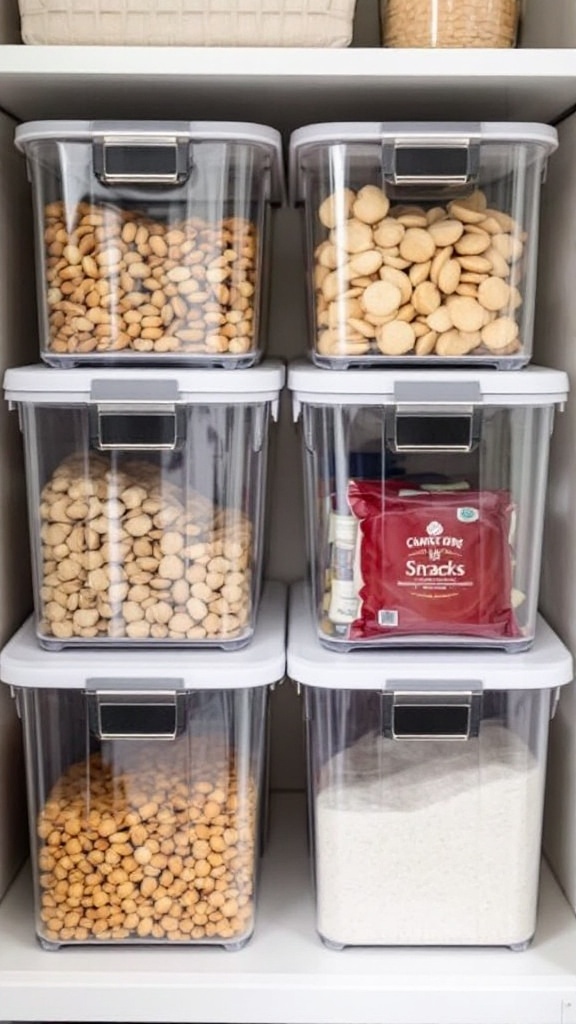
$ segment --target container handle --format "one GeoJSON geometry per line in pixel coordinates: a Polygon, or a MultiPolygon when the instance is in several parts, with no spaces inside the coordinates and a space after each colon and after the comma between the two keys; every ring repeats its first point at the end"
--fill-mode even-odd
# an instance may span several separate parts
{"type": "Polygon", "coordinates": [[[183,693],[175,690],[157,689],[129,690],[121,689],[87,691],[86,697],[89,703],[89,713],[90,731],[99,741],[113,741],[117,740],[130,741],[173,741],[182,730],[184,718],[183,693]]]}
{"type": "Polygon", "coordinates": [[[431,198],[452,193],[456,195],[477,187],[480,171],[480,135],[478,126],[469,126],[465,132],[447,137],[428,136],[424,133],[419,137],[409,137],[384,140],[382,146],[382,173],[387,192],[392,196],[402,194],[403,190],[417,193],[422,198],[431,198]]]}
{"type": "Polygon", "coordinates": [[[188,180],[193,166],[190,153],[190,141],[176,136],[129,136],[113,135],[94,138],[93,145],[93,165],[95,177],[105,186],[129,185],[154,185],[172,187],[181,185],[188,180]]]}
{"type": "Polygon", "coordinates": [[[391,690],[383,693],[383,733],[385,737],[397,741],[447,741],[462,742],[478,736],[482,709],[482,694],[480,690],[440,691],[414,690],[391,690]]]}
{"type": "Polygon", "coordinates": [[[388,448],[397,453],[471,452],[477,445],[480,437],[482,396],[479,384],[443,382],[429,384],[402,382],[396,382],[393,405],[386,409],[386,434],[388,448]]]}
{"type": "Polygon", "coordinates": [[[173,451],[182,445],[185,434],[185,417],[176,382],[124,382],[107,380],[94,382],[91,391],[91,441],[93,446],[101,451],[173,451]]]}

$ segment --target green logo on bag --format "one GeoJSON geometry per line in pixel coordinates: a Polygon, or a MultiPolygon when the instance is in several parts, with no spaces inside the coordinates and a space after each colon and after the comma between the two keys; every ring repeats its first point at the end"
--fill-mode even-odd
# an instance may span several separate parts
{"type": "Polygon", "coordinates": [[[466,523],[476,522],[479,518],[479,514],[477,510],[470,507],[462,507],[457,510],[457,518],[459,522],[466,523]]]}

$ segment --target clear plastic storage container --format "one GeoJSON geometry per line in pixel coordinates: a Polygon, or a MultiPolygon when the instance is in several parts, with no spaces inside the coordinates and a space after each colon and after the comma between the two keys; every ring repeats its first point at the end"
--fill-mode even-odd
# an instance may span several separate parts
{"type": "Polygon", "coordinates": [[[254,928],[258,859],[263,808],[267,695],[269,687],[283,679],[285,662],[285,590],[280,584],[268,584],[262,616],[251,648],[240,652],[69,652],[49,654],[38,648],[32,619],[25,624],[1,653],[1,679],[13,687],[24,728],[37,934],[45,949],[80,943],[211,943],[237,950],[249,940],[254,928]]]}
{"type": "Polygon", "coordinates": [[[203,4],[196,0],[19,0],[23,41],[29,44],[62,45],[232,46],[323,47],[345,47],[351,42],[356,0],[222,0],[203,4]]]}
{"type": "Polygon", "coordinates": [[[513,658],[499,652],[362,652],[349,659],[325,650],[317,643],[303,587],[296,587],[291,600],[287,674],[303,688],[308,742],[308,791],[316,892],[316,925],[323,942],[335,948],[353,945],[436,946],[508,946],[523,950],[535,934],[548,732],[559,688],[573,679],[571,654],[541,618],[532,651],[513,658]]]}
{"type": "Polygon", "coordinates": [[[208,122],[45,121],[26,124],[16,130],[16,146],[26,154],[34,194],[38,297],[42,359],[53,365],[175,362],[233,367],[251,366],[261,358],[265,327],[270,205],[282,201],[283,190],[280,135],[275,130],[252,124],[208,122]]]}
{"type": "Polygon", "coordinates": [[[464,47],[509,48],[515,46],[520,12],[520,0],[426,0],[380,0],[380,4],[383,45],[390,47],[423,48],[459,48],[464,47]]]}
{"type": "Polygon", "coordinates": [[[302,419],[309,551],[318,633],[324,643],[342,650],[364,645],[468,645],[528,649],[535,634],[549,447],[555,409],[566,401],[569,380],[564,372],[530,367],[522,373],[455,370],[352,371],[333,375],[303,362],[289,369],[289,386],[293,392],[295,419],[302,419]]]}
{"type": "Polygon", "coordinates": [[[532,355],[540,195],[548,158],[558,145],[554,128],[540,124],[445,123],[352,123],[313,125],[293,133],[290,151],[292,197],[304,213],[312,357],[317,364],[337,369],[364,363],[488,364],[509,370],[527,365],[532,355]]]}
{"type": "Polygon", "coordinates": [[[37,366],[8,370],[5,379],[6,398],[19,409],[24,438],[38,636],[43,646],[173,644],[241,646],[251,639],[259,600],[263,550],[263,528],[269,424],[276,416],[285,371],[279,363],[270,362],[236,375],[222,370],[157,370],[150,378],[125,370],[79,370],[74,373],[37,366]]]}

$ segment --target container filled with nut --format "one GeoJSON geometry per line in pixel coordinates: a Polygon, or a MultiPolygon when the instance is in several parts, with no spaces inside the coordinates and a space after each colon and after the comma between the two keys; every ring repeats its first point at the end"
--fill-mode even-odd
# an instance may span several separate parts
{"type": "Polygon", "coordinates": [[[237,375],[222,370],[160,369],[136,378],[131,370],[79,369],[73,373],[41,366],[10,370],[5,377],[6,397],[19,409],[27,454],[27,482],[38,636],[41,644],[51,648],[80,645],[213,645],[238,648],[251,641],[260,594],[263,547],[263,515],[270,420],[275,420],[285,371],[279,363],[268,362],[237,375]]]}
{"type": "Polygon", "coordinates": [[[38,300],[42,358],[52,366],[115,365],[136,363],[244,367],[257,363],[262,355],[267,308],[267,268],[271,205],[282,202],[283,186],[280,134],[260,125],[211,122],[69,122],[32,122],[17,129],[16,145],[26,155],[34,196],[38,300]]]}
{"type": "Polygon", "coordinates": [[[556,409],[562,409],[568,394],[568,377],[562,372],[529,366],[523,373],[468,369],[349,370],[346,374],[330,373],[303,361],[290,367],[288,384],[293,393],[295,419],[301,419],[314,612],[318,637],[326,647],[339,651],[365,647],[494,647],[516,652],[529,649],[535,637],[550,437],[556,409]]]}
{"type": "Polygon", "coordinates": [[[1,679],[12,686],[23,721],[38,938],[45,948],[92,943],[216,944],[238,950],[248,941],[254,929],[265,778],[266,722],[269,688],[283,679],[285,662],[285,589],[279,584],[267,584],[265,606],[252,646],[241,652],[68,652],[47,654],[37,647],[33,620],[29,620],[1,653],[1,679]]]}
{"type": "Polygon", "coordinates": [[[382,38],[383,46],[411,48],[509,48],[515,46],[520,12],[520,0],[380,0],[382,38]]]}
{"type": "Polygon", "coordinates": [[[523,368],[532,356],[541,185],[549,156],[557,146],[557,132],[544,124],[446,123],[349,123],[311,126],[295,132],[290,145],[292,200],[302,207],[305,225],[311,352],[316,364],[334,369],[366,364],[476,364],[508,369],[523,368]]]}
{"type": "Polygon", "coordinates": [[[359,946],[507,946],[519,951],[528,948],[536,927],[549,722],[557,707],[558,689],[573,681],[572,655],[544,620],[539,617],[534,648],[513,658],[500,652],[426,651],[364,652],[361,657],[349,658],[318,648],[304,588],[299,584],[291,594],[288,645],[288,675],[303,691],[308,751],[308,789],[316,897],[316,927],[323,942],[331,948],[359,946]]]}

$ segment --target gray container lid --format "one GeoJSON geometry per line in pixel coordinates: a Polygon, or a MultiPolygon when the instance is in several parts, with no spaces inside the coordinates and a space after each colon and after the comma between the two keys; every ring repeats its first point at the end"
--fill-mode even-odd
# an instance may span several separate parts
{"type": "Polygon", "coordinates": [[[530,651],[512,654],[502,651],[465,649],[449,650],[420,648],[416,649],[359,650],[347,653],[336,652],[325,649],[318,640],[310,592],[303,583],[292,585],[290,594],[287,666],[288,677],[299,684],[327,690],[392,690],[404,684],[417,682],[423,689],[437,690],[448,686],[452,690],[458,683],[463,691],[470,682],[484,690],[544,690],[556,688],[573,681],[573,664],[570,652],[542,617],[538,617],[535,642],[530,651]]]}
{"type": "Polygon", "coordinates": [[[155,650],[150,647],[104,650],[78,648],[60,652],[46,651],[38,646],[32,617],[22,626],[0,653],[0,677],[3,682],[14,687],[48,689],[85,690],[92,679],[120,688],[122,683],[149,683],[161,680],[163,689],[176,681],[183,690],[235,690],[271,685],[282,680],[285,668],[286,588],[282,583],[267,582],[264,587],[254,636],[249,646],[235,651],[182,648],[155,650]]]}
{"type": "Polygon", "coordinates": [[[245,122],[208,121],[118,121],[46,120],[25,123],[17,127],[15,134],[15,145],[18,150],[27,154],[31,143],[42,141],[52,141],[64,144],[68,142],[91,142],[104,138],[123,137],[138,140],[184,139],[194,143],[210,142],[237,143],[251,145],[268,152],[271,166],[273,202],[282,203],[285,198],[285,183],[282,154],[282,139],[280,133],[271,127],[245,122]]]}
{"type": "Polygon", "coordinates": [[[302,360],[289,365],[288,388],[292,391],[295,420],[299,415],[301,406],[309,404],[320,406],[394,405],[403,400],[423,404],[458,404],[466,400],[463,396],[476,392],[479,404],[501,407],[516,406],[530,407],[562,406],[568,397],[569,385],[568,375],[563,371],[531,366],[519,372],[470,369],[463,368],[431,369],[419,367],[399,370],[367,369],[349,369],[345,371],[327,371],[302,360]]]}
{"type": "Polygon", "coordinates": [[[107,387],[118,401],[124,395],[134,401],[143,400],[165,399],[168,391],[180,401],[187,404],[235,404],[250,405],[261,402],[271,402],[272,416],[277,417],[279,397],[285,378],[285,368],[279,360],[267,360],[256,367],[233,371],[223,368],[186,368],[182,367],[142,368],[95,368],[83,367],[73,370],[51,368],[41,364],[6,370],[4,378],[5,399],[14,404],[82,405],[94,400],[96,395],[103,399],[107,387]]]}
{"type": "Polygon", "coordinates": [[[338,145],[361,146],[410,143],[451,144],[468,141],[481,145],[491,143],[508,144],[511,148],[523,144],[529,144],[544,150],[546,158],[558,148],[558,134],[555,128],[541,123],[505,122],[334,122],[315,124],[298,129],[291,135],[289,153],[289,176],[291,199],[295,203],[302,199],[303,158],[311,151],[338,145]]]}

